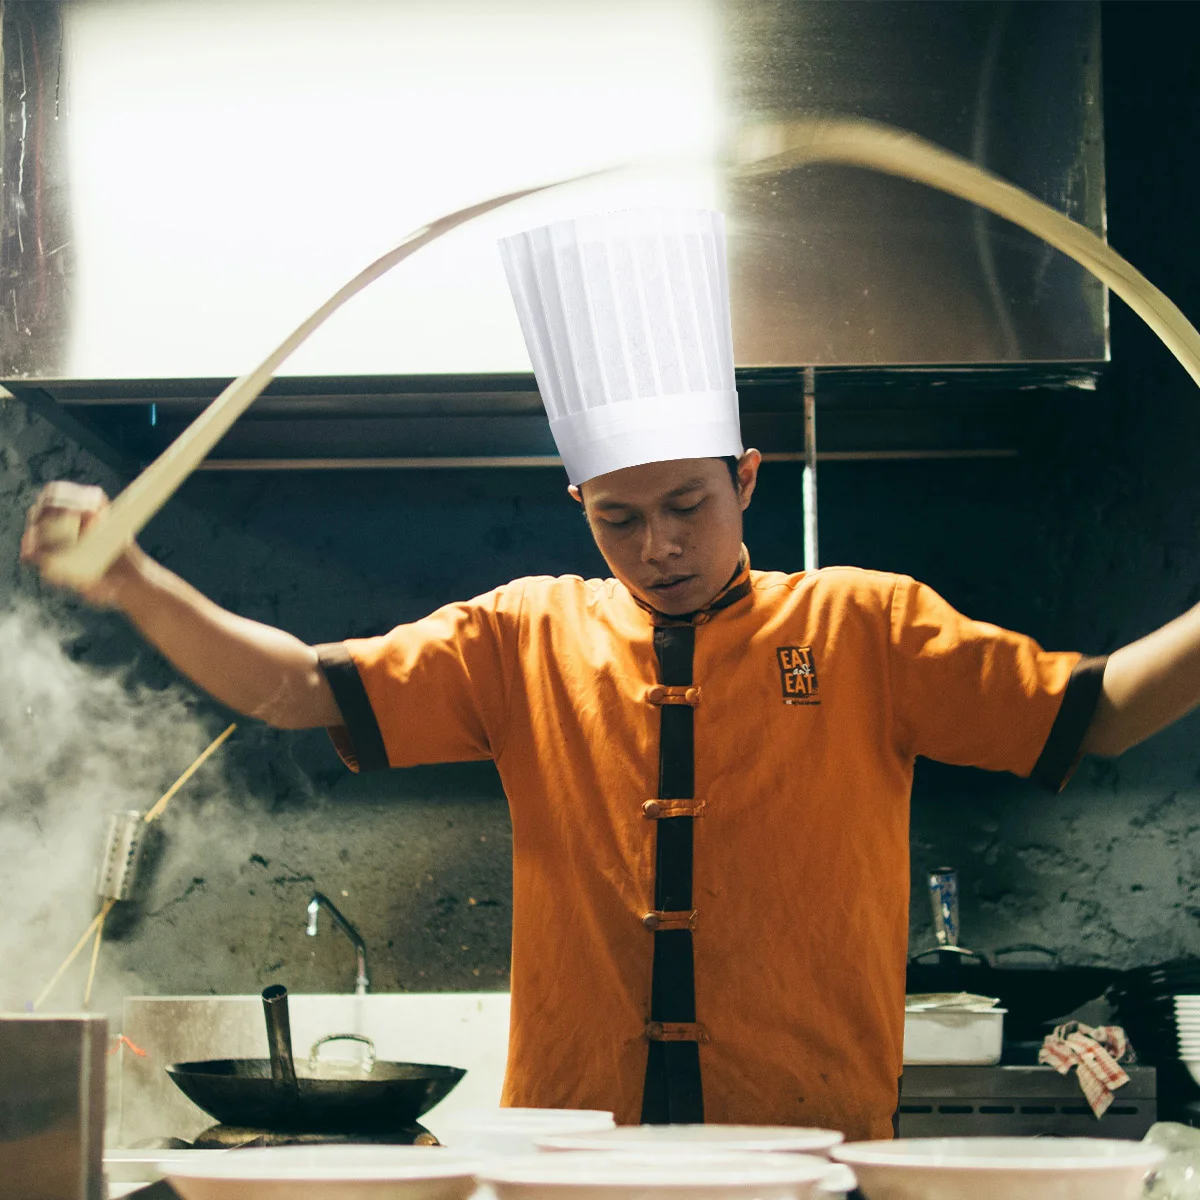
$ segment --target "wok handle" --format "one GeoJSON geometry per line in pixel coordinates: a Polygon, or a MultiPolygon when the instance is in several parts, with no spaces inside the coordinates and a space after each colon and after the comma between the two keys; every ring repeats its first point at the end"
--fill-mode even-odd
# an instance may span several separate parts
{"type": "Polygon", "coordinates": [[[998,964],[1001,958],[1008,955],[1022,953],[1035,953],[1043,955],[1049,960],[1047,966],[1057,966],[1058,956],[1058,950],[1032,943],[1022,943],[994,950],[992,959],[998,964]]]}
{"type": "Polygon", "coordinates": [[[337,1041],[352,1041],[365,1045],[366,1050],[358,1069],[364,1074],[371,1074],[376,1061],[376,1050],[372,1039],[364,1035],[353,1033],[338,1033],[323,1036],[315,1041],[310,1050],[308,1062],[310,1072],[315,1075],[319,1066],[321,1048],[329,1043],[337,1041]]]}
{"type": "Polygon", "coordinates": [[[267,1030],[268,1049],[270,1058],[272,1077],[276,1090],[294,1097],[298,1096],[298,1085],[292,1053],[287,988],[281,985],[273,985],[263,989],[262,998],[267,1030]]]}

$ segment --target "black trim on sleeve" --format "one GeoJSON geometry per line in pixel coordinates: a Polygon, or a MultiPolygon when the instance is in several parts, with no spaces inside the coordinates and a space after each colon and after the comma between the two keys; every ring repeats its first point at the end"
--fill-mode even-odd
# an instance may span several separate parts
{"type": "Polygon", "coordinates": [[[360,772],[388,769],[390,765],[382,735],[359,673],[344,643],[333,643],[317,647],[319,663],[329,684],[342,716],[346,732],[353,746],[360,772]]]}
{"type": "Polygon", "coordinates": [[[1082,743],[1095,711],[1100,696],[1107,656],[1082,658],[1073,671],[1062,699],[1058,714],[1048,736],[1043,750],[1030,775],[1033,781],[1056,792],[1062,788],[1079,758],[1082,743]]]}

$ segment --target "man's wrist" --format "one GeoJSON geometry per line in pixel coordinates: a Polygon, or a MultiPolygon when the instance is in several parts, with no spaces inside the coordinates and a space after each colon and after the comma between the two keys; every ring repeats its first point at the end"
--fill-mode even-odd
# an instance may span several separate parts
{"type": "Polygon", "coordinates": [[[135,542],[113,564],[105,576],[103,583],[108,594],[105,598],[109,604],[131,618],[154,586],[154,570],[157,565],[135,542]]]}

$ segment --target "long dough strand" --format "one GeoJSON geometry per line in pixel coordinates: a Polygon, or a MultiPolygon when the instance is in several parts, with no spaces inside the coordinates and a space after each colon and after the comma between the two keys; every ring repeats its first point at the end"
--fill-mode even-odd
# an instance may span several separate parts
{"type": "MultiPolygon", "coordinates": [[[[1200,335],[1174,303],[1094,233],[1028,193],[981,168],[910,133],[874,122],[845,119],[823,119],[751,126],[736,136],[728,147],[725,165],[730,179],[780,173],[804,164],[835,163],[864,167],[918,182],[971,202],[1030,231],[1075,260],[1119,295],[1147,324],[1200,385],[1200,335]]],[[[487,200],[440,219],[409,235],[400,245],[364,270],[313,314],[255,370],[233,382],[114,502],[75,544],[51,556],[44,565],[48,577],[77,585],[95,582],[194,469],[266,385],[281,363],[342,304],[423,246],[469,220],[530,194],[588,177],[578,176],[487,200]]]]}

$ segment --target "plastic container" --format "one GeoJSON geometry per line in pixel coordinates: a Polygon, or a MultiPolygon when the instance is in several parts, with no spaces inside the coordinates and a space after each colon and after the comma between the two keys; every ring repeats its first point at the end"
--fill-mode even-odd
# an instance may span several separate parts
{"type": "Polygon", "coordinates": [[[995,1065],[1001,1058],[1005,1008],[975,1006],[967,1008],[905,1010],[903,1062],[910,1065],[995,1065]]]}

